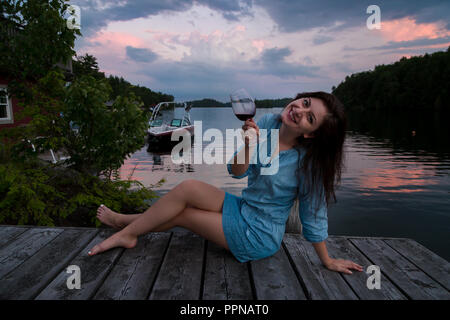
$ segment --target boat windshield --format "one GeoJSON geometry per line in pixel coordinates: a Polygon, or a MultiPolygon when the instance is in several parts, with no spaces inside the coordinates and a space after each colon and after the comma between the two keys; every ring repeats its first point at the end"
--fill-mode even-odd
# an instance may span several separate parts
{"type": "Polygon", "coordinates": [[[155,108],[150,119],[150,127],[159,127],[165,125],[177,127],[190,124],[190,119],[188,113],[185,109],[185,103],[162,103],[155,108]]]}
{"type": "Polygon", "coordinates": [[[152,121],[150,125],[152,127],[158,127],[162,125],[162,119],[156,119],[152,121]]]}
{"type": "Polygon", "coordinates": [[[181,125],[182,120],[180,119],[173,119],[171,122],[170,126],[176,127],[180,127],[181,125]]]}

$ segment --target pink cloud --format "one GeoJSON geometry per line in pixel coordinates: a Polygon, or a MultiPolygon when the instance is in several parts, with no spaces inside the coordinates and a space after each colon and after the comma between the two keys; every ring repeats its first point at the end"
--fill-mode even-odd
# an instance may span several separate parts
{"type": "Polygon", "coordinates": [[[189,47],[196,43],[201,42],[207,42],[224,40],[233,39],[240,35],[246,31],[246,27],[242,25],[239,25],[228,31],[225,31],[217,29],[209,33],[203,33],[197,30],[189,32],[173,32],[153,30],[149,29],[144,31],[152,35],[152,39],[164,44],[178,44],[185,45],[189,47]]]}
{"type": "Polygon", "coordinates": [[[108,74],[123,74],[118,68],[118,62],[122,61],[126,59],[126,46],[130,46],[142,48],[146,48],[147,46],[146,42],[142,39],[127,33],[106,31],[102,31],[87,39],[85,47],[79,49],[79,55],[83,55],[85,52],[95,56],[99,59],[99,63],[100,69],[108,74]]]}
{"type": "Polygon", "coordinates": [[[416,50],[425,49],[423,48],[430,49],[439,49],[443,50],[447,49],[450,45],[450,42],[446,43],[443,43],[431,45],[424,46],[420,46],[408,47],[407,49],[411,50],[411,52],[410,54],[402,53],[396,54],[397,60],[402,59],[400,58],[405,57],[408,59],[412,57],[413,56],[417,56],[418,54],[414,51],[416,50]]]}
{"type": "Polygon", "coordinates": [[[98,33],[93,37],[88,40],[89,42],[94,43],[96,42],[106,46],[121,47],[123,48],[127,46],[140,47],[145,46],[145,42],[141,39],[130,34],[118,32],[103,31],[98,33]]]}
{"type": "Polygon", "coordinates": [[[410,41],[423,38],[433,39],[448,36],[450,36],[450,31],[445,30],[442,24],[438,23],[422,23],[418,24],[413,18],[409,17],[405,17],[405,18],[381,22],[381,27],[380,31],[382,35],[386,40],[391,41],[399,42],[400,41],[410,41]]]}
{"type": "Polygon", "coordinates": [[[246,27],[243,25],[239,25],[235,27],[235,30],[239,32],[244,32],[246,31],[246,27]]]}
{"type": "Polygon", "coordinates": [[[252,42],[252,46],[256,48],[260,54],[262,52],[264,48],[268,43],[266,40],[258,39],[260,40],[253,40],[252,42]]]}
{"type": "Polygon", "coordinates": [[[198,31],[179,33],[163,31],[149,30],[144,31],[152,35],[152,39],[159,43],[166,44],[174,44],[189,45],[194,39],[202,41],[207,41],[215,37],[221,37],[223,33],[219,30],[215,30],[212,34],[203,34],[198,31]]]}

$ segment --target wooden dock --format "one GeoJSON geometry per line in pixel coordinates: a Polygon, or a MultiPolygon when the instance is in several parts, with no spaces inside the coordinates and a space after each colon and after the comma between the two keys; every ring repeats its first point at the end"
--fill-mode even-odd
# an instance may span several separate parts
{"type": "Polygon", "coordinates": [[[411,239],[338,236],[330,236],[327,240],[329,255],[335,258],[350,259],[363,266],[365,271],[369,265],[379,265],[381,272],[381,288],[368,290],[367,279],[371,274],[354,271],[351,276],[331,271],[322,266],[311,244],[298,234],[286,234],[281,249],[272,257],[247,263],[239,263],[229,252],[187,231],[153,233],[140,237],[138,245],[132,249],[117,248],[93,257],[87,255],[88,249],[113,233],[112,229],[31,227],[23,226],[0,226],[0,299],[27,300],[32,299],[43,300],[94,300],[99,299],[170,300],[174,299],[193,300],[352,300],[356,299],[369,300],[417,300],[450,300],[450,263],[411,239]],[[66,282],[72,274],[66,271],[69,265],[79,266],[81,273],[81,289],[69,289],[66,282]]]}

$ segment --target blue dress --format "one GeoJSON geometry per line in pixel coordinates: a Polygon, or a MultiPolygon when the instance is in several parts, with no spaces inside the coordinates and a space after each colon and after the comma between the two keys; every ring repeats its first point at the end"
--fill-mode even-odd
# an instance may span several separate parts
{"type": "Polygon", "coordinates": [[[299,163],[304,155],[304,150],[291,149],[282,151],[269,162],[274,143],[278,144],[278,138],[271,139],[272,135],[271,129],[278,129],[282,126],[278,114],[264,114],[257,123],[261,133],[261,129],[267,129],[267,140],[260,142],[253,152],[249,167],[245,173],[240,176],[233,175],[231,171],[231,164],[234,157],[244,146],[234,153],[227,165],[228,172],[235,178],[240,179],[248,176],[248,187],[243,189],[241,198],[226,191],[222,211],[222,221],[225,237],[230,250],[234,257],[241,262],[259,259],[273,255],[279,250],[285,230],[285,225],[292,207],[297,196],[299,196],[299,214],[303,229],[303,237],[310,242],[323,242],[328,236],[327,208],[324,196],[319,203],[319,207],[315,208],[313,206],[316,202],[315,195],[305,196],[305,177],[300,169],[300,180],[296,173],[299,163]],[[271,175],[267,173],[270,168],[274,169],[271,175]],[[265,144],[265,149],[261,147],[265,144]]]}

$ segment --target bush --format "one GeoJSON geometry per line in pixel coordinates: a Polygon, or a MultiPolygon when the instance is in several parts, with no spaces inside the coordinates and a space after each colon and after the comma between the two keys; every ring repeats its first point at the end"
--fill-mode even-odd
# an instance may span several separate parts
{"type": "Polygon", "coordinates": [[[30,162],[26,164],[0,164],[0,223],[5,224],[92,227],[98,227],[102,224],[96,218],[96,210],[100,204],[104,204],[115,211],[123,213],[141,213],[149,207],[149,201],[157,197],[155,192],[143,186],[140,182],[129,180],[106,180],[70,169],[44,165],[39,162],[30,162]]]}
{"type": "Polygon", "coordinates": [[[68,122],[63,131],[66,138],[64,145],[65,149],[71,157],[69,162],[71,167],[80,171],[98,175],[106,170],[117,169],[123,164],[125,158],[145,145],[146,130],[148,126],[147,116],[140,108],[141,103],[136,102],[137,98],[132,94],[128,96],[119,96],[110,108],[105,105],[111,90],[109,84],[104,80],[98,80],[90,76],[82,76],[74,81],[67,89],[64,114],[63,118],[77,128],[76,132],[71,130],[68,122]]]}

